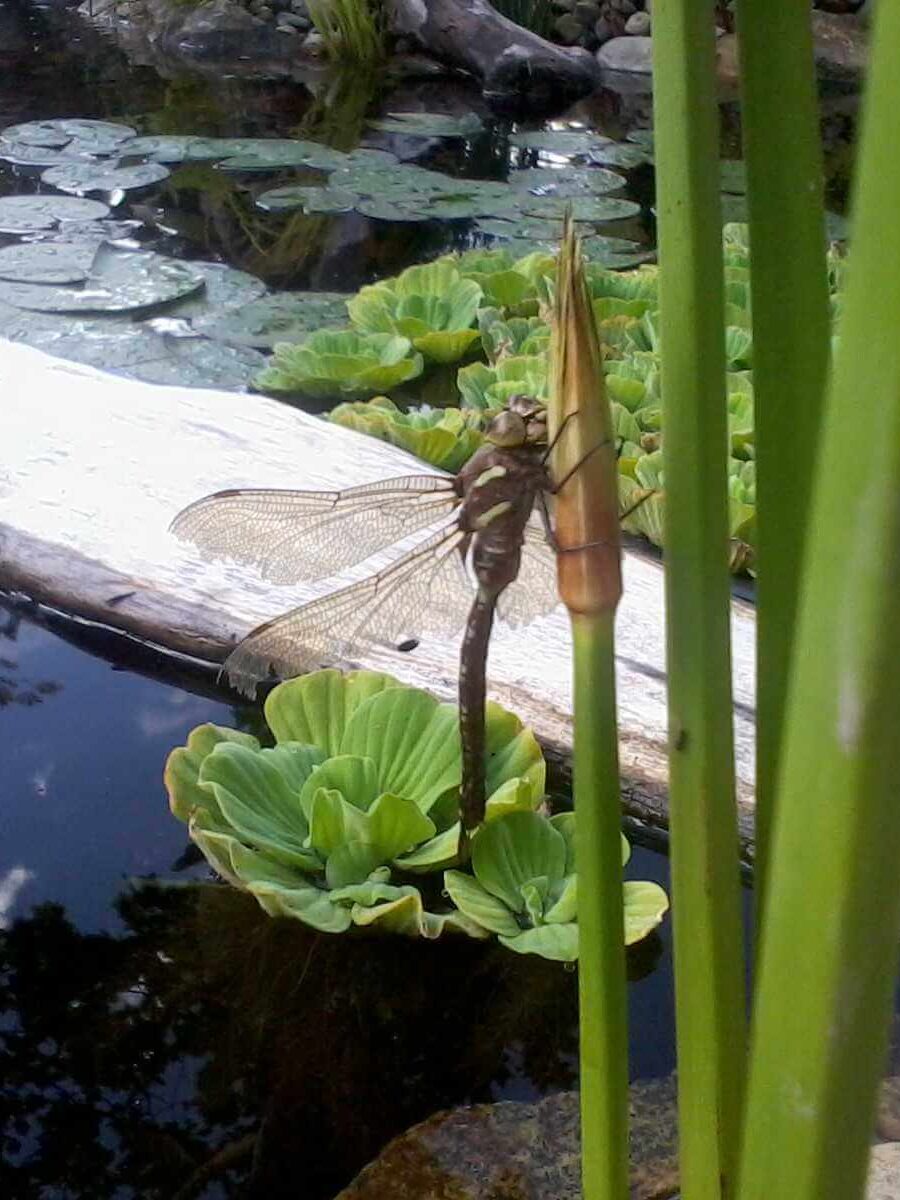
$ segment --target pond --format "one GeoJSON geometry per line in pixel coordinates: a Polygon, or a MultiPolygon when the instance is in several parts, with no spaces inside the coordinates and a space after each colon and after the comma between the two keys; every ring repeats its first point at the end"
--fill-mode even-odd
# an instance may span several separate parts
{"type": "MultiPolygon", "coordinates": [[[[458,1104],[506,1099],[529,1100],[577,1085],[577,974],[561,965],[462,940],[424,944],[398,939],[336,938],[267,918],[249,898],[212,881],[205,863],[197,863],[183,827],[169,815],[160,774],[167,751],[203,720],[246,729],[259,721],[253,710],[226,703],[203,674],[175,676],[140,647],[109,646],[100,632],[63,624],[64,638],[8,607],[0,611],[0,775],[5,780],[0,898],[0,1025],[4,1054],[4,1195],[11,1197],[168,1197],[296,1196],[298,1177],[309,1200],[331,1197],[394,1136],[438,1110],[458,1104]]],[[[674,1066],[670,930],[667,924],[630,954],[631,1063],[635,1079],[669,1075],[674,1066]]],[[[669,882],[666,857],[636,845],[627,876],[669,882]]]]}
{"type": "MultiPolygon", "coordinates": [[[[167,809],[160,775],[167,752],[201,721],[254,730],[259,713],[231,703],[208,672],[169,665],[140,646],[11,605],[0,610],[0,771],[5,784],[0,872],[0,1038],[4,1059],[3,1195],[25,1198],[332,1197],[395,1136],[442,1108],[481,1101],[530,1100],[578,1086],[576,973],[557,964],[460,941],[429,945],[317,935],[295,923],[272,922],[246,897],[216,883],[167,809]]],[[[125,157],[127,166],[161,165],[156,179],[132,189],[120,175],[89,195],[111,211],[73,229],[51,215],[46,228],[0,233],[0,253],[21,246],[67,247],[108,235],[118,249],[207,265],[206,294],[86,319],[52,307],[18,309],[0,286],[2,333],[55,352],[151,381],[244,388],[273,339],[213,335],[224,304],[236,315],[265,292],[347,292],[449,250],[507,244],[518,253],[545,244],[554,204],[509,211],[507,189],[535,170],[589,170],[598,189],[606,171],[622,172],[622,184],[587,224],[599,259],[623,267],[653,251],[654,233],[649,97],[603,93],[548,130],[520,127],[489,113],[477,89],[456,78],[256,75],[159,63],[126,52],[114,29],[97,29],[64,7],[0,0],[0,128],[61,119],[105,121],[166,142],[125,157]],[[390,174],[416,167],[471,185],[424,215],[390,187],[390,174]],[[336,152],[328,167],[221,165],[261,150],[247,139],[308,141],[336,152]],[[371,120],[399,110],[470,121],[464,138],[375,126],[371,120]],[[358,159],[349,201],[332,178],[362,143],[382,167],[376,184],[361,182],[358,159]],[[320,212],[259,206],[260,197],[285,185],[319,189],[320,212]],[[200,151],[200,139],[242,139],[236,143],[200,151]],[[571,136],[589,138],[575,153],[571,136]]],[[[669,922],[630,953],[630,1056],[634,1079],[667,1077],[675,1067],[669,922]]],[[[0,158],[0,197],[64,199],[73,195],[42,178],[58,148],[26,137],[24,144],[45,152],[0,158]]],[[[840,128],[830,160],[832,196],[840,205],[853,113],[842,97],[827,118],[840,128]]],[[[665,855],[637,844],[626,874],[669,886],[665,855]]],[[[741,217],[740,169],[722,170],[729,216],[741,217]]],[[[734,108],[723,108],[723,158],[737,154],[734,108]]],[[[76,165],[105,169],[114,155],[88,152],[76,165]]],[[[559,199],[527,176],[538,201],[559,199]]]]}

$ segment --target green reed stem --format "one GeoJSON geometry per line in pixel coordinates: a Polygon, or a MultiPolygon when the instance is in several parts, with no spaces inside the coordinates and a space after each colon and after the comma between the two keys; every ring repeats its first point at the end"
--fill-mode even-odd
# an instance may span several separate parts
{"type": "Polygon", "coordinates": [[[744,1074],[745,1026],[739,859],[733,766],[730,643],[730,600],[723,292],[713,0],[669,0],[654,7],[654,97],[660,275],[660,308],[666,504],[666,574],[670,759],[669,787],[677,1027],[681,1179],[683,1200],[714,1200],[734,1194],[744,1074]]]}
{"type": "Polygon", "coordinates": [[[581,1078],[582,1175],[584,1200],[623,1200],[628,1194],[628,1035],[621,849],[621,806],[619,786],[613,632],[614,612],[591,617],[572,613],[574,685],[574,787],[578,867],[579,979],[581,1078]]]}
{"type": "Polygon", "coordinates": [[[900,573],[900,228],[890,217],[900,205],[900,164],[896,139],[900,84],[895,59],[900,37],[900,4],[878,4],[857,169],[849,279],[831,388],[828,394],[812,499],[782,753],[755,1013],[740,1200],[856,1200],[863,1195],[878,1078],[886,1048],[900,924],[900,737],[900,626],[896,612],[900,573]]]}
{"type": "Polygon", "coordinates": [[[755,855],[757,911],[763,903],[779,748],[798,597],[800,569],[829,353],[829,301],[825,254],[822,153],[809,4],[801,0],[739,0],[743,138],[748,171],[754,349],[755,431],[757,495],[757,751],[755,855]]]}

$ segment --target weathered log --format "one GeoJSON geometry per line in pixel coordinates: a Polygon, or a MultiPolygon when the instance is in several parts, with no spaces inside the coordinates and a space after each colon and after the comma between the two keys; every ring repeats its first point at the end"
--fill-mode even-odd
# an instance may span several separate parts
{"type": "Polygon", "coordinates": [[[496,104],[525,108],[531,111],[559,111],[600,87],[600,70],[593,56],[583,49],[560,47],[517,25],[497,12],[487,0],[388,0],[389,22],[394,33],[410,38],[435,57],[471,73],[481,80],[486,97],[496,104]]]}
{"type": "MultiPolygon", "coordinates": [[[[54,609],[201,659],[218,663],[253,626],[330,587],[276,588],[249,567],[207,561],[167,532],[171,519],[187,503],[216,489],[244,486],[335,488],[424,470],[422,463],[394,448],[261,396],[145,384],[121,378],[0,340],[0,394],[3,406],[3,453],[0,462],[0,590],[18,591],[54,609]]],[[[665,827],[667,766],[663,575],[658,563],[628,553],[624,563],[625,590],[617,621],[617,662],[624,806],[634,817],[665,827]]],[[[524,628],[499,630],[492,640],[488,672],[489,694],[534,728],[560,780],[571,765],[571,660],[568,621],[562,608],[524,628]]],[[[744,602],[733,602],[735,729],[742,844],[751,851],[754,726],[754,610],[744,602]]],[[[424,641],[410,654],[372,643],[352,664],[336,657],[329,665],[383,669],[446,700],[455,698],[458,674],[458,638],[442,643],[424,641]]],[[[341,583],[373,569],[373,560],[341,576],[341,583]]]]}

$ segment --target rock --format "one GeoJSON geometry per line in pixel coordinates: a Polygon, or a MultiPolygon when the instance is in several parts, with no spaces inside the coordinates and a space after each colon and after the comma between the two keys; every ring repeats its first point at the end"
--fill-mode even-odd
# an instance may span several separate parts
{"type": "Polygon", "coordinates": [[[900,1142],[900,1076],[894,1076],[886,1079],[882,1082],[879,1097],[876,1126],[876,1134],[885,1141],[900,1142]]]}
{"type": "Polygon", "coordinates": [[[284,24],[279,22],[276,26],[276,33],[284,34],[296,37],[300,34],[297,28],[291,25],[284,24]]]}
{"type": "Polygon", "coordinates": [[[639,6],[631,0],[609,0],[609,6],[619,12],[625,17],[632,15],[636,11],[639,6]]]}
{"type": "Polygon", "coordinates": [[[291,0],[267,0],[268,6],[277,14],[290,11],[291,7],[291,0]]]}
{"type": "MultiPolygon", "coordinates": [[[[531,1104],[505,1102],[468,1107],[440,1113],[395,1139],[339,1196],[337,1200],[462,1200],[551,1197],[555,1200],[581,1200],[578,1095],[568,1091],[531,1104]]],[[[630,1087],[632,1166],[630,1197],[634,1200],[664,1200],[677,1194],[674,1079],[640,1081],[630,1087]]]]}
{"type": "Polygon", "coordinates": [[[554,28],[561,41],[565,44],[570,45],[578,42],[583,33],[584,25],[571,13],[563,13],[554,23],[554,28]]]}
{"type": "Polygon", "coordinates": [[[589,30],[601,16],[600,5],[592,0],[576,0],[573,11],[574,16],[580,21],[582,27],[589,30]]]}
{"type": "Polygon", "coordinates": [[[866,1200],[896,1200],[900,1193],[900,1143],[890,1142],[873,1147],[870,1158],[866,1200]]]}
{"type": "Polygon", "coordinates": [[[304,42],[304,49],[314,53],[320,53],[325,39],[314,29],[306,35],[304,42]]]}
{"type": "Polygon", "coordinates": [[[626,36],[614,38],[601,46],[596,55],[597,62],[603,70],[643,74],[652,74],[652,38],[644,36],[626,36]]]}
{"type": "Polygon", "coordinates": [[[576,0],[551,0],[551,6],[561,12],[571,12],[575,6],[576,0]]]}
{"type": "Polygon", "coordinates": [[[651,27],[651,17],[646,11],[637,11],[628,18],[625,25],[625,34],[631,36],[649,36],[651,27]]]}
{"type": "Polygon", "coordinates": [[[833,82],[855,83],[861,78],[868,60],[867,34],[863,24],[855,16],[844,16],[814,10],[812,14],[812,25],[815,61],[820,77],[833,82]]]}
{"type": "Polygon", "coordinates": [[[309,14],[306,0],[291,0],[290,6],[292,11],[297,14],[309,17],[309,14]]]}
{"type": "Polygon", "coordinates": [[[255,15],[261,20],[270,20],[274,15],[274,11],[266,4],[264,4],[255,10],[255,15]]]}
{"type": "Polygon", "coordinates": [[[596,23],[594,27],[594,34],[599,44],[602,45],[616,36],[616,32],[606,17],[601,17],[596,23]]]}
{"type": "Polygon", "coordinates": [[[287,12],[281,12],[278,17],[278,21],[279,25],[288,26],[298,30],[307,31],[311,26],[311,22],[308,17],[291,11],[287,12]]]}

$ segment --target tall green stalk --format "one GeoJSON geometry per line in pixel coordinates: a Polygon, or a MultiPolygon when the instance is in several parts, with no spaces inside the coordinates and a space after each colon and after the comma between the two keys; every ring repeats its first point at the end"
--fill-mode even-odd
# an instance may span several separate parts
{"type": "Polygon", "coordinates": [[[558,440],[553,456],[554,477],[561,483],[555,509],[560,596],[572,619],[574,666],[574,794],[577,825],[582,1158],[582,1192],[585,1200],[624,1200],[628,1193],[628,1056],[626,977],[620,847],[621,811],[617,741],[614,646],[615,611],[622,592],[615,434],[605,389],[600,347],[591,302],[584,278],[579,244],[568,221],[558,266],[553,324],[551,401],[548,408],[549,433],[558,440]]]}
{"type": "Polygon", "coordinates": [[[900,573],[900,228],[891,215],[900,207],[900,165],[896,138],[900,85],[895,59],[900,37],[900,4],[878,4],[857,172],[849,279],[832,384],[828,397],[811,510],[785,728],[757,995],[739,1200],[851,1200],[862,1196],[879,1072],[886,1046],[900,926],[900,624],[896,615],[900,573]]]}
{"type": "Polygon", "coordinates": [[[738,840],[733,767],[730,643],[723,282],[713,0],[668,0],[654,7],[654,98],[660,276],[660,308],[666,504],[666,579],[670,764],[669,782],[682,1195],[687,1200],[714,1200],[733,1195],[739,1140],[745,1053],[744,995],[738,840]]]}
{"type": "Polygon", "coordinates": [[[756,892],[758,911],[764,898],[774,790],[799,587],[800,568],[829,352],[829,310],[823,203],[823,166],[809,4],[804,0],[739,0],[743,142],[748,171],[754,347],[755,432],[757,495],[757,767],[755,801],[756,892]]]}

